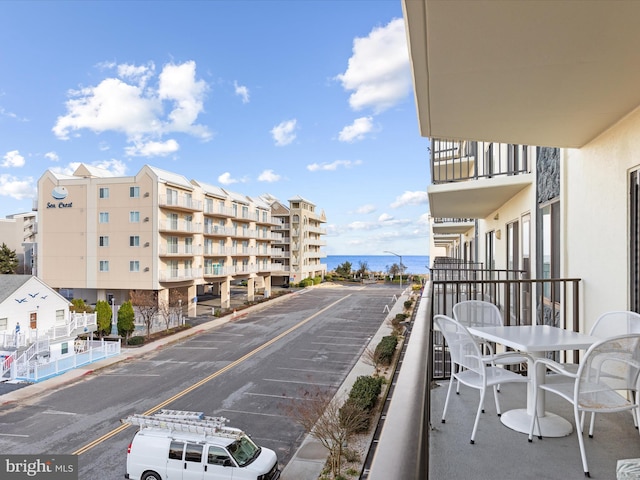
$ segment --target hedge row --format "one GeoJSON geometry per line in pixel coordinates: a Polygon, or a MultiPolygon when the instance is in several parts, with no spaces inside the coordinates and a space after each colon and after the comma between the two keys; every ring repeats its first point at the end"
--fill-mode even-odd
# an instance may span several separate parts
{"type": "Polygon", "coordinates": [[[364,432],[369,429],[371,417],[378,398],[382,390],[382,385],[385,381],[383,377],[361,376],[357,378],[352,387],[347,400],[341,409],[341,413],[347,408],[352,407],[364,411],[367,415],[366,420],[362,422],[358,431],[364,432]]]}
{"type": "Polygon", "coordinates": [[[382,339],[376,348],[374,354],[379,363],[383,365],[390,365],[392,361],[398,341],[397,337],[393,335],[389,335],[382,338],[382,339]]]}

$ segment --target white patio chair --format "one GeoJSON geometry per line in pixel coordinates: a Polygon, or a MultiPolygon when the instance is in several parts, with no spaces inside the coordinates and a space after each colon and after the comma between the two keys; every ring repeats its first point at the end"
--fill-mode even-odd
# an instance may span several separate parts
{"type": "MultiPolygon", "coordinates": [[[[453,307],[453,318],[466,327],[480,327],[503,326],[503,319],[499,309],[496,305],[490,302],[479,300],[469,300],[456,303],[453,307]]],[[[494,365],[506,366],[507,365],[519,365],[523,363],[527,363],[532,357],[519,352],[517,356],[495,360],[494,365]]],[[[480,341],[489,351],[491,355],[495,354],[492,346],[489,342],[480,341]]]]}
{"type": "MultiPolygon", "coordinates": [[[[563,365],[548,359],[537,359],[533,367],[543,366],[565,377],[566,382],[540,383],[534,382],[534,404],[541,390],[557,394],[573,405],[575,425],[585,476],[590,477],[586,456],[583,434],[583,412],[597,412],[608,413],[629,410],[638,412],[637,395],[635,401],[621,393],[628,392],[636,392],[639,386],[640,360],[640,334],[628,334],[603,339],[591,346],[587,351],[576,373],[566,370],[563,365]]],[[[540,433],[540,427],[536,412],[533,414],[528,441],[532,442],[535,426],[540,433]]],[[[589,437],[593,436],[593,421],[590,426],[589,437]]]]}
{"type": "Polygon", "coordinates": [[[477,342],[469,332],[467,328],[452,318],[444,315],[436,315],[433,320],[437,328],[442,332],[450,353],[451,363],[451,376],[442,416],[442,423],[446,423],[446,413],[454,380],[472,388],[480,390],[480,398],[471,436],[470,443],[474,443],[480,415],[484,408],[484,401],[487,388],[493,386],[497,415],[501,415],[500,406],[496,387],[500,384],[517,382],[522,383],[528,382],[528,378],[500,367],[495,366],[490,363],[494,360],[517,356],[515,352],[483,357],[477,342]]]}
{"type": "MultiPolygon", "coordinates": [[[[591,335],[603,339],[615,336],[636,333],[640,333],[640,314],[630,311],[610,311],[600,315],[592,327],[589,333],[591,335]]],[[[564,364],[563,368],[576,374],[579,366],[576,364],[564,364]]],[[[590,432],[593,432],[593,427],[595,420],[595,413],[591,415],[590,426],[590,432]]],[[[634,425],[637,429],[638,421],[635,410],[632,410],[634,425]]],[[[558,381],[552,373],[548,381],[558,381]]],[[[584,422],[584,414],[581,421],[584,422]]],[[[631,395],[635,394],[631,391],[631,395]]]]}

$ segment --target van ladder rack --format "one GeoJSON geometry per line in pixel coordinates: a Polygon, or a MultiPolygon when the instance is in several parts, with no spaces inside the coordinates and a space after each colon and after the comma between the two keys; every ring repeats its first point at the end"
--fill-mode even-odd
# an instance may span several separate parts
{"type": "Polygon", "coordinates": [[[127,423],[138,426],[142,428],[150,428],[165,429],[173,431],[186,432],[237,439],[244,434],[241,430],[225,426],[227,419],[223,417],[209,417],[205,416],[200,412],[194,412],[171,410],[162,410],[154,415],[149,415],[133,414],[121,420],[122,424],[127,423]]]}

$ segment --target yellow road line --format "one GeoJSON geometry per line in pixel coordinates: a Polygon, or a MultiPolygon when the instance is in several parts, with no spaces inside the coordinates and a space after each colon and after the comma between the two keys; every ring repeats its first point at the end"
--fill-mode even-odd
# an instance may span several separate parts
{"type": "MultiPolygon", "coordinates": [[[[282,333],[231,363],[180,392],[159,404],[144,412],[143,415],[150,415],[163,408],[178,399],[193,391],[248,359],[286,336],[310,321],[317,316],[349,297],[351,294],[341,298],[298,323],[282,333]]],[[[130,424],[123,424],[118,427],[71,453],[74,455],[80,455],[90,450],[101,443],[120,433],[130,426],[130,424]]]]}

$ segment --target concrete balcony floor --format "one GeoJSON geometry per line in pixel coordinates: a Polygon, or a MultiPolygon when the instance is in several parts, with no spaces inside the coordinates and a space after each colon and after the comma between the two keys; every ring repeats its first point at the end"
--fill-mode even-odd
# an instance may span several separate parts
{"type": "MultiPolygon", "coordinates": [[[[446,423],[440,423],[449,380],[438,382],[439,387],[431,389],[431,416],[432,428],[429,439],[430,459],[429,478],[436,480],[451,479],[493,480],[498,479],[530,480],[552,479],[577,480],[585,478],[575,429],[569,436],[558,438],[534,438],[532,444],[527,441],[528,436],[505,427],[497,416],[492,392],[488,392],[485,401],[485,413],[481,415],[474,444],[470,445],[470,438],[479,398],[479,391],[460,385],[460,395],[451,394],[446,423]]],[[[591,478],[606,480],[616,479],[616,466],[619,459],[640,458],[640,435],[629,412],[597,414],[594,437],[590,438],[585,433],[585,445],[591,478]]],[[[502,411],[526,406],[526,385],[511,384],[501,386],[500,401],[502,411]]],[[[573,410],[569,403],[555,395],[547,394],[547,410],[559,415],[573,423],[573,410]]]]}

